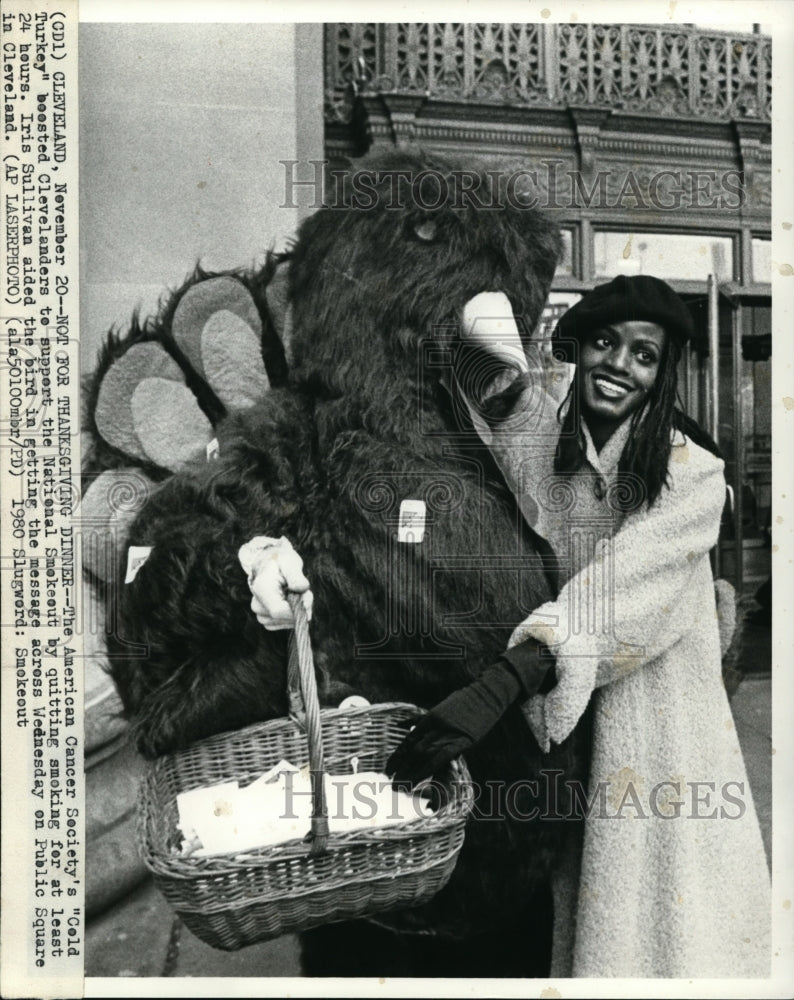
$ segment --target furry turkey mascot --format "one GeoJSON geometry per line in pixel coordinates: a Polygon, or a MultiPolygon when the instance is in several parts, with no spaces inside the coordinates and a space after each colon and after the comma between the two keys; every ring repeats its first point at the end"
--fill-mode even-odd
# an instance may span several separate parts
{"type": "MultiPolygon", "coordinates": [[[[554,594],[540,541],[525,527],[511,495],[471,426],[450,374],[462,348],[458,331],[464,305],[482,291],[504,291],[527,339],[538,320],[558,258],[559,232],[548,219],[497,192],[498,172],[457,175],[448,163],[401,151],[357,164],[357,187],[347,187],[348,204],[324,208],[303,223],[292,251],[255,274],[196,275],[172,296],[158,317],[108,341],[89,395],[89,418],[96,441],[88,500],[127,540],[109,596],[111,669],[143,754],[154,757],[215,733],[286,714],[286,633],[267,631],[256,622],[237,550],[255,535],[286,536],[301,554],[316,599],[311,629],[323,703],[334,706],[349,692],[376,702],[399,700],[430,708],[497,660],[515,625],[554,594]],[[427,532],[420,544],[398,544],[394,525],[404,498],[425,501],[427,532]],[[146,489],[143,510],[127,509],[117,498],[132,474],[146,489]],[[144,562],[134,564],[138,550],[152,549],[144,562]]],[[[399,932],[362,921],[320,928],[302,936],[304,970],[314,975],[537,976],[548,972],[551,931],[549,873],[572,821],[524,818],[533,812],[567,814],[566,802],[546,802],[547,786],[530,787],[541,768],[578,775],[572,740],[544,757],[517,706],[466,756],[479,795],[452,881],[430,903],[398,916],[399,932]]]]}

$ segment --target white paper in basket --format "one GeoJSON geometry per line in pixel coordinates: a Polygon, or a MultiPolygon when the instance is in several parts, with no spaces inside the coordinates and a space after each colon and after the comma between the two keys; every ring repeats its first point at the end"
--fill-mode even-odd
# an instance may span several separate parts
{"type": "MultiPolygon", "coordinates": [[[[284,760],[243,789],[234,781],[178,794],[179,827],[184,837],[183,853],[199,856],[248,850],[268,846],[303,837],[309,832],[312,801],[310,776],[307,767],[300,770],[284,760]]],[[[394,788],[386,775],[374,771],[340,775],[324,775],[330,833],[385,826],[432,815],[433,810],[419,794],[410,795],[394,788]]]]}

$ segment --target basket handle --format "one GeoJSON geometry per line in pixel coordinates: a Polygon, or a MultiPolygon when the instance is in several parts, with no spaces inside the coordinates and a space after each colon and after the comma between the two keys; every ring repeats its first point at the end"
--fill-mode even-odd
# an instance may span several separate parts
{"type": "Polygon", "coordinates": [[[324,782],[325,771],[319,701],[307,617],[300,594],[288,593],[287,597],[295,619],[295,626],[290,644],[288,668],[288,683],[290,710],[306,730],[309,750],[309,761],[313,800],[311,823],[311,854],[325,852],[329,831],[324,782]]]}

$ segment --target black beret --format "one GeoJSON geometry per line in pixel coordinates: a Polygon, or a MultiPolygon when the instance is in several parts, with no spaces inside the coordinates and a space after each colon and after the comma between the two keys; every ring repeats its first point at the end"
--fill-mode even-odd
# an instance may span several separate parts
{"type": "MultiPolygon", "coordinates": [[[[666,282],[648,275],[627,276],[620,275],[609,282],[595,287],[561,317],[553,334],[553,341],[567,340],[579,342],[592,331],[606,325],[628,321],[649,321],[662,326],[673,339],[683,346],[695,332],[690,312],[684,302],[666,282]]],[[[555,352],[567,360],[574,361],[570,347],[561,343],[555,346],[555,352]]]]}

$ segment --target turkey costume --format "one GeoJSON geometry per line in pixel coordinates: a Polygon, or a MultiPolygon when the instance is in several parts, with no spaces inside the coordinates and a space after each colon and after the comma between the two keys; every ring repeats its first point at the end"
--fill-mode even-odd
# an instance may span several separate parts
{"type": "MultiPolygon", "coordinates": [[[[523,707],[531,728],[544,751],[568,737],[588,710],[593,738],[583,842],[556,878],[553,975],[583,977],[766,977],[770,971],[770,881],[760,830],[721,672],[720,640],[709,552],[717,541],[726,488],[723,461],[678,430],[674,431],[666,484],[650,507],[636,478],[617,470],[633,422],[627,417],[598,453],[584,420],[585,465],[574,474],[555,473],[555,455],[567,402],[555,397],[549,364],[531,358],[523,389],[508,417],[490,425],[473,413],[482,438],[493,451],[531,526],[550,543],[560,561],[564,584],[555,599],[542,605],[513,632],[510,647],[532,637],[550,646],[556,657],[557,686],[547,694],[534,695],[523,707]]],[[[594,290],[563,317],[554,335],[571,343],[605,324],[641,319],[664,325],[670,335],[686,336],[685,321],[654,311],[655,294],[643,294],[648,279],[617,279],[594,290]]]]}

